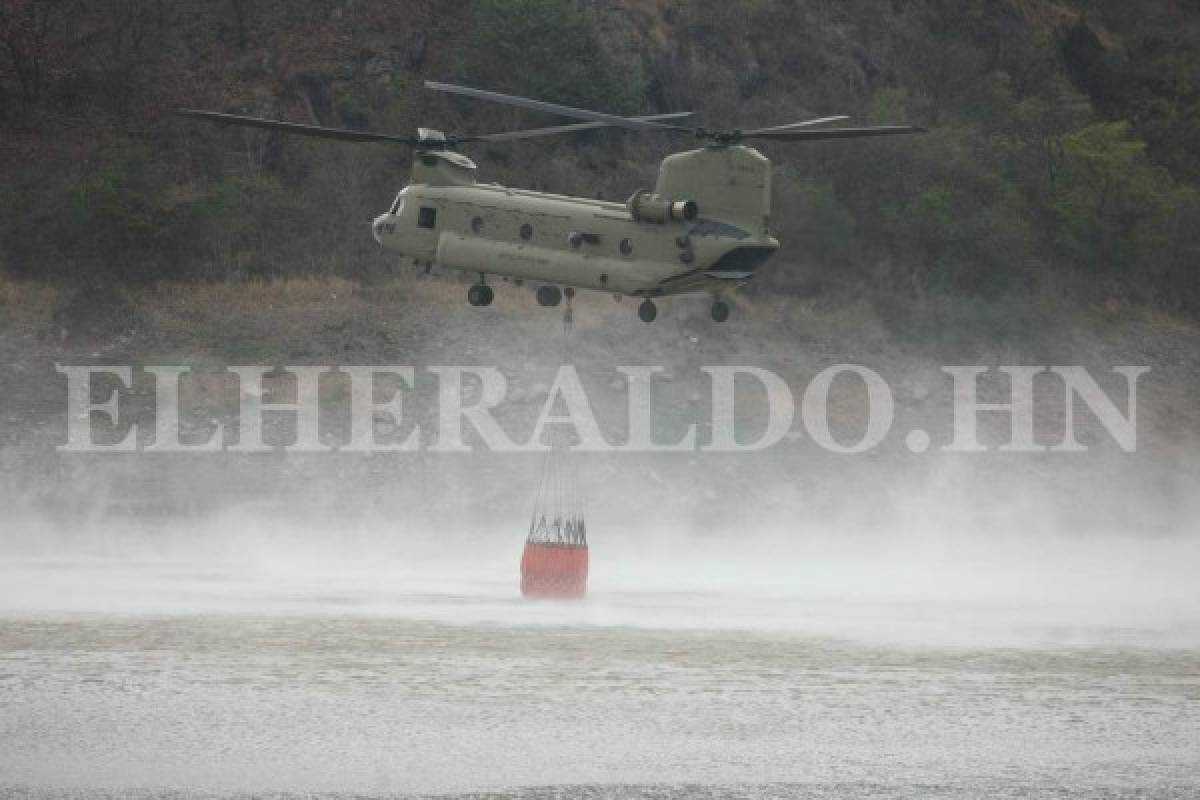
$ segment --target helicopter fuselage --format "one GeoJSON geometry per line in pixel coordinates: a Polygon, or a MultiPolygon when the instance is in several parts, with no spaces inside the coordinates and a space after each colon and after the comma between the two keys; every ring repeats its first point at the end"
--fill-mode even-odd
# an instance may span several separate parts
{"type": "Polygon", "coordinates": [[[673,155],[664,160],[654,192],[640,191],[625,204],[525,190],[475,182],[475,165],[462,154],[446,150],[417,152],[411,183],[402,190],[391,208],[374,221],[373,234],[382,247],[420,264],[555,286],[594,290],[646,298],[693,292],[717,292],[746,283],[780,245],[769,232],[770,164],[760,153],[746,146],[710,147],[673,155]]]}
{"type": "Polygon", "coordinates": [[[466,294],[469,304],[487,307],[495,297],[487,276],[539,282],[538,303],[552,307],[579,288],[643,297],[637,313],[645,323],[656,319],[655,297],[693,292],[713,293],[712,319],[723,323],[730,314],[723,292],[748,282],[780,246],[770,232],[771,164],[761,153],[743,144],[748,141],[791,142],[838,140],[925,132],[917,126],[823,127],[846,116],[830,116],[747,130],[694,127],[679,122],[692,113],[683,111],[628,117],[454,84],[426,81],[425,88],[568,118],[575,121],[538,128],[460,135],[419,127],[415,137],[195,109],[178,109],[180,115],[217,122],[348,142],[385,142],[415,148],[415,158],[409,185],[402,190],[389,210],[375,219],[372,232],[381,246],[430,269],[434,264],[479,275],[466,294]],[[688,136],[707,142],[705,147],[667,156],[661,163],[654,191],[638,190],[623,204],[478,183],[475,163],[454,150],[461,144],[511,142],[610,127],[688,136]]]}

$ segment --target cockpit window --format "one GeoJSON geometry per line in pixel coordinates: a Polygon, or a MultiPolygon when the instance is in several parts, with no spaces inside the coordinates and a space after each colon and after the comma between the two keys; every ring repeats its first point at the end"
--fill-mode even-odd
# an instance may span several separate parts
{"type": "Polygon", "coordinates": [[[405,196],[405,191],[401,190],[396,197],[392,207],[389,212],[393,215],[399,215],[403,209],[405,196]]]}

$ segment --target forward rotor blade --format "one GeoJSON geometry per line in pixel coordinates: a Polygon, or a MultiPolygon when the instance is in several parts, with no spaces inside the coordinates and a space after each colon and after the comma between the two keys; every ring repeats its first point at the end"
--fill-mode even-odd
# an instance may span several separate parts
{"type": "Polygon", "coordinates": [[[495,92],[457,85],[426,81],[424,85],[426,88],[548,113],[594,122],[605,123],[612,126],[640,130],[674,131],[691,133],[694,129],[661,124],[645,119],[631,118],[495,92]]]}
{"type": "MultiPolygon", "coordinates": [[[[602,122],[583,122],[579,123],[549,127],[456,137],[453,139],[457,143],[467,143],[480,141],[493,142],[502,142],[562,134],[569,134],[588,130],[611,127],[610,123],[602,122]]],[[[629,118],[640,121],[652,121],[678,119],[690,116],[693,112],[674,112],[674,113],[634,117],[629,118]]]]}
{"type": "Polygon", "coordinates": [[[768,130],[744,133],[741,138],[773,141],[808,141],[856,138],[917,133],[928,133],[927,129],[914,126],[879,126],[877,127],[817,129],[813,130],[768,130]]]}
{"type": "Polygon", "coordinates": [[[760,133],[800,128],[822,124],[829,122],[838,121],[849,119],[847,115],[837,115],[781,125],[747,131],[743,131],[743,135],[751,135],[760,133]]]}
{"type": "Polygon", "coordinates": [[[417,146],[418,142],[415,138],[369,132],[294,123],[256,117],[189,109],[180,109],[175,112],[184,116],[209,120],[218,123],[285,131],[290,133],[320,138],[357,142],[368,142],[383,141],[417,146]]]}

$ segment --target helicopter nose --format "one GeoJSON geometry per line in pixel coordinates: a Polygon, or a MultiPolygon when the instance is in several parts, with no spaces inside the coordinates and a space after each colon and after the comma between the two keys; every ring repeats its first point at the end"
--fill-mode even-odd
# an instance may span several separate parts
{"type": "Polygon", "coordinates": [[[388,214],[382,214],[374,220],[372,228],[373,235],[378,244],[383,245],[383,239],[384,225],[385,225],[389,216],[388,214]]]}

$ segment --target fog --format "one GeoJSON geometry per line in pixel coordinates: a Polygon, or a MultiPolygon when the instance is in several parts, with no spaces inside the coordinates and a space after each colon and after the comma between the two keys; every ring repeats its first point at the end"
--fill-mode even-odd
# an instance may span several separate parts
{"type": "MultiPolygon", "coordinates": [[[[48,365],[37,367],[44,409],[0,457],[0,788],[33,796],[290,793],[498,792],[497,796],[875,796],[891,787],[900,796],[1194,794],[1200,718],[1200,491],[1192,371],[1156,366],[1143,383],[1137,452],[1127,453],[1085,413],[1075,420],[1086,453],[1000,452],[1012,431],[1006,414],[979,414],[981,454],[950,453],[953,396],[932,355],[889,353],[870,363],[896,390],[895,432],[870,453],[836,455],[799,431],[761,452],[572,453],[589,534],[590,577],[585,600],[558,603],[521,598],[518,565],[544,461],[540,453],[462,453],[61,453],[61,387],[48,365]],[[909,452],[904,433],[929,430],[933,448],[909,452]]],[[[763,327],[712,337],[690,321],[660,321],[653,347],[629,320],[579,338],[578,369],[604,432],[621,441],[627,397],[612,365],[662,362],[668,369],[654,395],[654,436],[669,442],[708,417],[703,364],[757,364],[781,374],[800,398],[806,381],[832,361],[858,360],[858,343],[837,351],[838,333],[795,352],[763,327]]],[[[529,331],[468,328],[438,319],[459,341],[430,340],[409,364],[501,364],[511,393],[496,415],[517,441],[529,435],[558,362],[529,331]]],[[[864,402],[848,384],[831,396],[831,428],[849,442],[863,431],[864,402]]],[[[1063,400],[1051,385],[1034,413],[1039,443],[1062,440],[1063,400]]],[[[436,394],[426,382],[405,399],[406,424],[436,431],[436,394]]],[[[739,433],[750,438],[763,428],[763,396],[751,388],[738,402],[739,433]]],[[[1089,362],[1107,392],[1121,397],[1107,364],[1141,362],[1124,351],[1089,362]]],[[[1041,351],[943,363],[1071,363],[1041,351]]],[[[981,401],[1004,401],[1004,381],[981,390],[981,401]]],[[[528,330],[553,333],[558,321],[542,319],[528,330]]]]}
{"type": "Polygon", "coordinates": [[[670,630],[735,631],[910,646],[995,647],[1200,647],[1200,540],[1186,504],[1159,505],[1143,530],[1059,526],[1076,499],[1064,509],[1031,482],[1026,488],[1010,475],[1004,491],[980,485],[966,491],[962,464],[923,473],[924,491],[899,475],[869,514],[856,507],[874,496],[868,489],[835,492],[845,512],[830,513],[831,497],[810,502],[782,483],[767,493],[775,503],[763,506],[761,493],[740,504],[726,501],[710,519],[680,524],[702,495],[622,494],[620,503],[590,502],[591,575],[587,600],[571,603],[522,601],[517,590],[518,563],[527,521],[528,499],[516,491],[489,517],[377,505],[338,492],[336,506],[308,489],[308,507],[256,504],[185,517],[86,519],[69,523],[30,511],[10,513],[0,545],[0,614],[14,616],[97,615],[241,615],[391,618],[462,625],[607,626],[670,630]]]}
{"type": "Polygon", "coordinates": [[[0,564],[0,772],[34,798],[107,791],[122,796],[304,792],[364,795],[498,791],[497,797],[562,796],[558,792],[636,797],[653,785],[669,796],[694,796],[700,783],[717,796],[877,796],[883,787],[935,784],[924,796],[1001,796],[1054,791],[1084,797],[1154,788],[1169,794],[1195,784],[1196,650],[1200,645],[1199,541],[1189,532],[1046,531],[992,523],[972,531],[959,526],[980,511],[905,493],[910,502],[884,516],[808,519],[795,508],[749,515],[744,526],[636,522],[614,503],[590,512],[591,576],[587,598],[571,602],[524,600],[518,593],[518,561],[527,519],[515,512],[487,523],[443,525],[425,515],[359,514],[349,521],[281,509],[237,508],[189,519],[98,520],[64,529],[60,520],[11,516],[0,564]]]}

